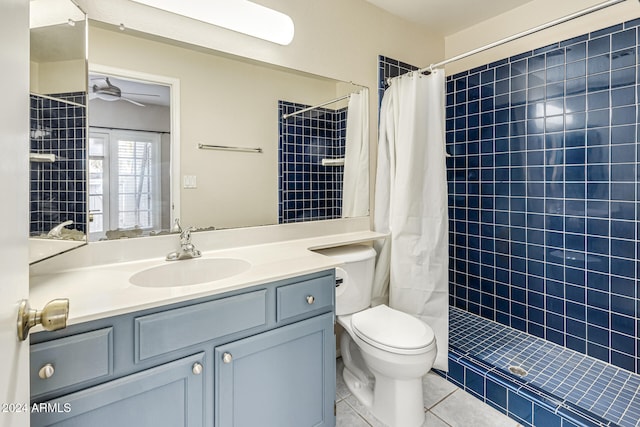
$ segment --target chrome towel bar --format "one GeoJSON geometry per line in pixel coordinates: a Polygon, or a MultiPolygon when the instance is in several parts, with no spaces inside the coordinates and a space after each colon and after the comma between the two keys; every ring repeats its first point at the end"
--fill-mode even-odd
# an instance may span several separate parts
{"type": "Polygon", "coordinates": [[[215,150],[230,151],[244,152],[259,153],[263,152],[262,148],[239,147],[229,146],[217,145],[213,145],[198,143],[198,148],[201,149],[215,150]]]}

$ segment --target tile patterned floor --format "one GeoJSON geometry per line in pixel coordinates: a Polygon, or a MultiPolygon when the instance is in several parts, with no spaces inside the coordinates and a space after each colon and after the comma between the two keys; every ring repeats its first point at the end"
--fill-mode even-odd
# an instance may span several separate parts
{"type": "MultiPolygon", "coordinates": [[[[424,401],[426,417],[423,427],[517,427],[519,424],[441,377],[433,373],[428,373],[423,380],[424,401]]],[[[378,421],[349,391],[342,378],[342,371],[344,366],[340,358],[337,362],[336,396],[337,408],[336,427],[385,427],[385,425],[378,421]]]]}
{"type": "Polygon", "coordinates": [[[463,354],[472,355],[500,369],[505,370],[514,365],[522,368],[528,373],[522,378],[527,382],[559,398],[624,427],[640,427],[640,376],[625,370],[542,339],[488,320],[456,308],[450,306],[450,344],[463,354]]]}

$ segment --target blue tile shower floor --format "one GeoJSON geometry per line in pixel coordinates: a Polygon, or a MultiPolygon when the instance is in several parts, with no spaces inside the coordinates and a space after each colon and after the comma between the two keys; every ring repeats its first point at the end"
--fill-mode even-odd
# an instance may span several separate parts
{"type": "Polygon", "coordinates": [[[576,406],[621,427],[640,427],[640,376],[601,361],[539,338],[461,310],[450,306],[450,345],[460,354],[471,356],[506,372],[510,366],[519,366],[528,372],[522,377],[523,381],[551,395],[563,403],[576,406]]]}

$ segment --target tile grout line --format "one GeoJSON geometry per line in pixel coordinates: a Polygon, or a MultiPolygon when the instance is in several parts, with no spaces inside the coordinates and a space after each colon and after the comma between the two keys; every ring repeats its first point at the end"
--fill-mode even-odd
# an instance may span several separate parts
{"type": "Polygon", "coordinates": [[[446,426],[451,427],[453,426],[447,422],[443,419],[434,413],[429,410],[426,412],[429,413],[435,417],[440,421],[446,425],[446,426]]]}
{"type": "MultiPolygon", "coordinates": [[[[621,419],[625,418],[630,409],[632,408],[633,402],[635,398],[639,393],[640,395],[640,386],[637,386],[635,392],[634,396],[626,406],[620,418],[621,419]]],[[[625,380],[625,386],[629,381],[630,380],[625,380]]],[[[640,420],[639,423],[640,425],[640,420]]]]}
{"type": "MultiPolygon", "coordinates": [[[[543,350],[534,354],[543,354],[549,365],[556,364],[560,365],[554,369],[555,373],[545,367],[539,370],[542,365],[536,365],[534,377],[526,382],[558,397],[561,406],[570,408],[572,404],[594,415],[622,425],[640,427],[637,423],[637,415],[640,411],[635,403],[640,401],[640,376],[609,363],[591,358],[586,355],[564,348],[556,352],[552,348],[543,350]],[[629,420],[635,424],[628,424],[629,420]],[[549,385],[553,391],[548,390],[549,385]]],[[[454,325],[466,329],[466,333],[473,333],[477,328],[464,328],[464,322],[460,322],[458,316],[451,316],[456,318],[454,325]]],[[[526,345],[518,347],[516,356],[524,357],[523,349],[532,348],[526,345]]],[[[523,359],[523,364],[531,363],[534,353],[523,359]]],[[[455,338],[464,340],[465,334],[460,332],[455,338]]],[[[482,321],[492,324],[492,320],[484,319],[482,321]]],[[[549,343],[550,348],[557,345],[549,343]]],[[[507,358],[499,357],[503,361],[507,358]]]]}
{"type": "Polygon", "coordinates": [[[370,423],[368,418],[363,414],[362,414],[353,406],[345,399],[344,402],[368,425],[372,427],[374,426],[370,423]]]}
{"type": "MultiPolygon", "coordinates": [[[[607,410],[604,415],[608,415],[615,408],[615,404],[617,400],[617,399],[621,394],[624,389],[624,385],[623,386],[618,388],[616,395],[612,402],[607,409],[607,410]]],[[[625,405],[625,407],[621,414],[622,416],[627,411],[629,405],[625,405]]],[[[621,415],[619,418],[618,416],[618,423],[622,419],[621,415]]],[[[615,376],[615,374],[611,381],[612,383],[615,376]]],[[[625,380],[624,384],[628,381],[625,380]]]]}
{"type": "Polygon", "coordinates": [[[459,390],[461,390],[460,388],[456,386],[456,389],[453,390],[438,401],[431,406],[430,408],[424,407],[427,411],[430,411],[445,400],[459,390]]]}

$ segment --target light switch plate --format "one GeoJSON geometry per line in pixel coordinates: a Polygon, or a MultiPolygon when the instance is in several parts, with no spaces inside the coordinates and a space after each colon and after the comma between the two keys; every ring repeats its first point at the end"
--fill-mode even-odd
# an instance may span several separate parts
{"type": "Polygon", "coordinates": [[[183,178],[183,188],[188,189],[193,189],[197,188],[197,180],[195,175],[184,175],[183,178]]]}

